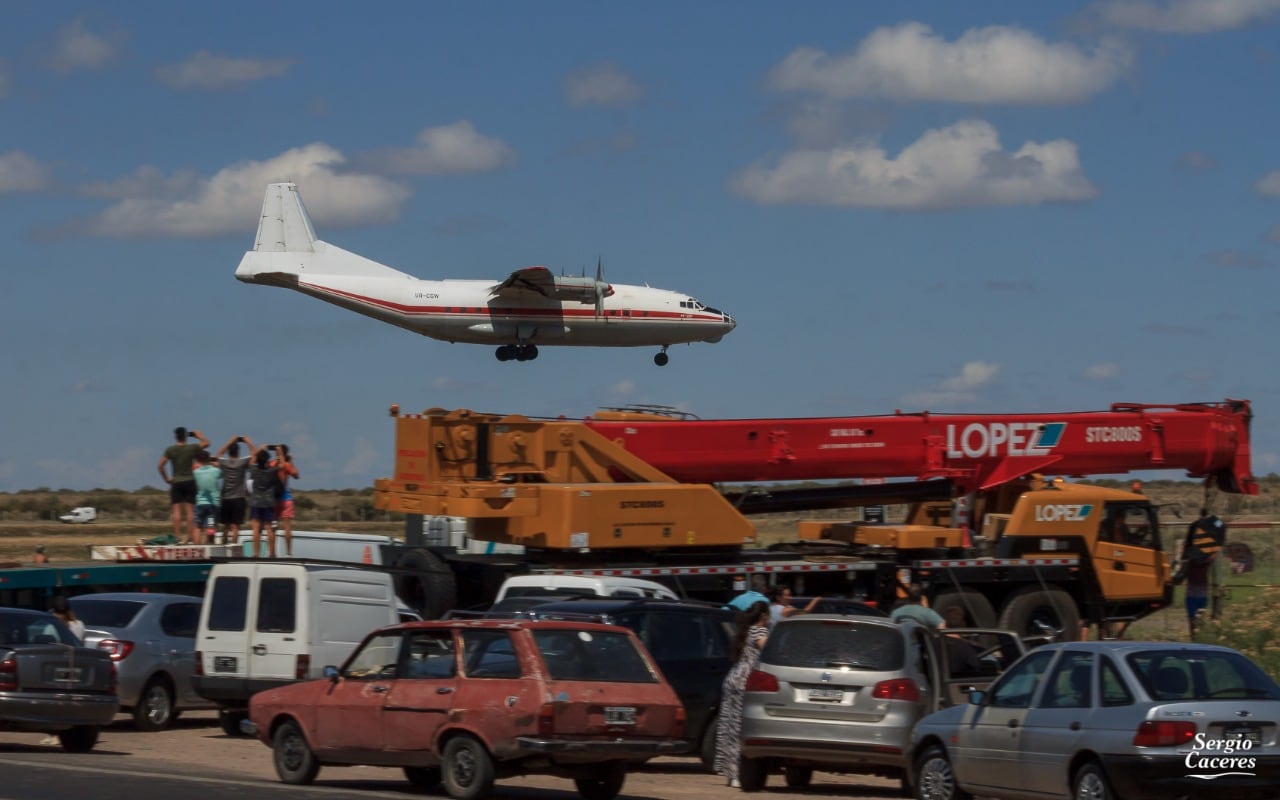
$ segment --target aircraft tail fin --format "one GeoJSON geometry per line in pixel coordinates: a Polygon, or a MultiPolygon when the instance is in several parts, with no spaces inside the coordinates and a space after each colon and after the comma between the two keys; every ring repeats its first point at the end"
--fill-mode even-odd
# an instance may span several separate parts
{"type": "Polygon", "coordinates": [[[306,275],[351,276],[387,278],[412,278],[407,274],[347,251],[318,239],[295,183],[270,183],[266,189],[254,249],[244,254],[235,274],[240,281],[297,288],[299,281],[306,282],[306,275]]]}

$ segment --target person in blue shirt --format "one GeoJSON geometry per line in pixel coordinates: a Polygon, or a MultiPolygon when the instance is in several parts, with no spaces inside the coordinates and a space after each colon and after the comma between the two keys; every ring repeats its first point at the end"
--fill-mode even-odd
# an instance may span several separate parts
{"type": "Polygon", "coordinates": [[[896,607],[891,611],[891,619],[896,622],[900,622],[905,619],[911,619],[932,629],[942,629],[946,627],[944,618],[935,611],[927,606],[923,588],[919,583],[914,583],[909,586],[906,598],[896,607]]]}
{"type": "Polygon", "coordinates": [[[727,606],[740,611],[745,611],[759,601],[769,605],[769,599],[765,593],[767,589],[767,580],[763,574],[753,574],[750,581],[750,588],[729,600],[727,606]]]}

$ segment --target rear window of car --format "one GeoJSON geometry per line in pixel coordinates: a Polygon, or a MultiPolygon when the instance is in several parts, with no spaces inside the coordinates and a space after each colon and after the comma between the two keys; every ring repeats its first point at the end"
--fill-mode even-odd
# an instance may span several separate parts
{"type": "Polygon", "coordinates": [[[28,614],[0,613],[0,645],[39,644],[61,644],[79,646],[80,642],[63,624],[50,614],[28,614]]]}
{"type": "Polygon", "coordinates": [[[860,624],[842,620],[797,620],[778,625],[771,631],[760,661],[777,666],[816,668],[847,668],[874,671],[895,671],[903,668],[905,661],[905,647],[901,630],[894,626],[860,624]]]}
{"type": "Polygon", "coordinates": [[[71,601],[71,606],[77,617],[88,627],[122,628],[128,626],[145,606],[143,602],[131,600],[115,600],[84,598],[78,598],[71,601]]]}
{"type": "Polygon", "coordinates": [[[1260,668],[1245,656],[1232,651],[1200,651],[1183,649],[1144,651],[1128,655],[1126,659],[1150,698],[1159,701],[1188,701],[1246,699],[1280,700],[1280,687],[1260,668]]]}
{"type": "Polygon", "coordinates": [[[626,634],[581,630],[558,629],[534,631],[533,637],[551,680],[597,681],[632,683],[657,683],[658,679],[636,647],[635,640],[626,634]]]}

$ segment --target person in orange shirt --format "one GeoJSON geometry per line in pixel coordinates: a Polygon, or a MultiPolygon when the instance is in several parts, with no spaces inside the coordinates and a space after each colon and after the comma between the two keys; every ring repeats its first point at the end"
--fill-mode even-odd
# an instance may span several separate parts
{"type": "Polygon", "coordinates": [[[277,470],[279,490],[277,497],[276,518],[285,532],[285,555],[289,557],[292,553],[292,526],[295,515],[294,503],[290,487],[290,480],[300,477],[286,444],[275,445],[276,457],[270,465],[277,470]]]}

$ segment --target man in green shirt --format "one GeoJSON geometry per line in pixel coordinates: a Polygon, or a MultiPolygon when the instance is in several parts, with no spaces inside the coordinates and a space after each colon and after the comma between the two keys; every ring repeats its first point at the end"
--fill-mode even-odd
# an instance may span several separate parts
{"type": "Polygon", "coordinates": [[[195,535],[195,527],[193,510],[196,497],[196,486],[193,467],[195,455],[209,446],[209,441],[198,431],[179,426],[174,431],[175,443],[169,446],[158,463],[158,470],[163,480],[170,485],[171,512],[174,535],[179,542],[191,541],[195,535]],[[194,437],[199,444],[187,442],[188,435],[194,437]],[[166,470],[166,465],[172,465],[172,476],[166,470]]]}

